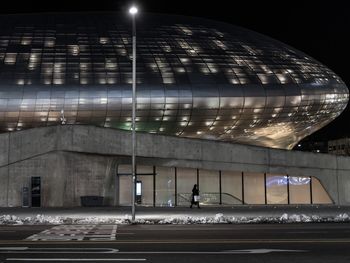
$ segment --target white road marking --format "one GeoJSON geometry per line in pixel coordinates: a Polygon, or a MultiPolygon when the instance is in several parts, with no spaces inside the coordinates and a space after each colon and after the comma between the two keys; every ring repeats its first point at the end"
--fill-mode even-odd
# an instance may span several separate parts
{"type": "Polygon", "coordinates": [[[18,247],[2,247],[4,248],[0,248],[1,249],[1,253],[14,253],[19,254],[17,253],[26,254],[34,253],[37,254],[48,254],[52,253],[59,254],[72,254],[76,253],[80,254],[82,253],[97,254],[101,254],[99,253],[105,254],[118,253],[119,251],[118,249],[110,248],[40,248],[18,247]]]}
{"type": "Polygon", "coordinates": [[[6,252],[5,248],[1,253],[32,254],[30,253],[41,254],[48,254],[52,253],[61,254],[85,253],[96,254],[112,254],[110,253],[119,254],[166,254],[262,254],[278,252],[280,253],[287,252],[308,252],[305,250],[300,250],[278,249],[256,249],[234,250],[212,251],[119,251],[118,249],[110,248],[39,248],[17,247],[8,247],[6,252]]]}
{"type": "Polygon", "coordinates": [[[200,254],[216,255],[227,254],[225,255],[240,254],[262,254],[276,252],[308,252],[304,250],[275,250],[261,249],[258,251],[259,249],[252,249],[256,251],[248,250],[240,250],[214,251],[132,251],[128,252],[124,251],[122,252],[118,252],[118,254],[187,254],[202,255],[200,254]]]}
{"type": "Polygon", "coordinates": [[[108,238],[112,236],[110,235],[101,235],[97,234],[95,235],[86,235],[83,237],[91,238],[89,237],[97,238],[95,237],[108,238]]]}
{"type": "Polygon", "coordinates": [[[117,229],[117,225],[114,225],[112,231],[110,239],[111,237],[111,239],[115,239],[116,237],[117,229]]]}
{"type": "Polygon", "coordinates": [[[312,231],[290,231],[285,233],[292,234],[296,233],[299,234],[308,234],[323,233],[329,233],[329,231],[314,231],[310,230],[312,231]]]}
{"type": "Polygon", "coordinates": [[[55,226],[49,229],[40,232],[40,233],[32,235],[26,238],[26,240],[37,241],[74,241],[93,240],[97,241],[116,240],[117,230],[117,225],[61,225],[59,226],[55,226]]]}
{"type": "Polygon", "coordinates": [[[61,261],[94,261],[92,262],[101,261],[145,261],[148,259],[140,258],[118,258],[114,259],[108,258],[7,258],[6,261],[31,261],[35,262],[42,261],[56,261],[54,262],[61,261]]]}
{"type": "Polygon", "coordinates": [[[227,250],[222,252],[229,252],[235,254],[263,254],[275,252],[307,252],[304,250],[296,250],[272,249],[248,249],[244,250],[227,250]]]}
{"type": "MultiPolygon", "coordinates": [[[[127,251],[122,252],[118,252],[118,254],[125,255],[129,254],[138,255],[144,255],[153,254],[157,255],[162,254],[169,255],[173,254],[180,255],[224,255],[245,254],[252,254],[251,252],[235,251],[231,251],[227,250],[229,251],[135,251],[125,252],[127,251]]],[[[287,251],[290,252],[308,252],[304,250],[299,250],[301,251],[287,251]]],[[[255,254],[260,254],[271,253],[269,252],[262,252],[258,253],[252,253],[255,254]]],[[[284,252],[282,251],[270,251],[273,252],[284,252]]]]}
{"type": "MultiPolygon", "coordinates": [[[[213,231],[242,231],[241,229],[227,228],[213,228],[203,229],[203,227],[193,228],[195,227],[190,228],[186,228],[186,227],[182,229],[179,228],[179,229],[174,230],[173,227],[169,227],[167,228],[161,228],[157,229],[143,228],[141,229],[137,228],[133,228],[132,231],[137,231],[135,232],[142,231],[170,231],[168,230],[175,231],[206,231],[204,232],[213,231]]],[[[123,227],[122,230],[124,230],[123,227]]]]}

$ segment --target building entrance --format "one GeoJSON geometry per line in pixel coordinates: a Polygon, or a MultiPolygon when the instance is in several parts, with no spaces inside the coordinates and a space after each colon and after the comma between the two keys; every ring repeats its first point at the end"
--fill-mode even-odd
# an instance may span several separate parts
{"type": "Polygon", "coordinates": [[[31,206],[34,207],[41,207],[41,177],[31,177],[31,206]]]}

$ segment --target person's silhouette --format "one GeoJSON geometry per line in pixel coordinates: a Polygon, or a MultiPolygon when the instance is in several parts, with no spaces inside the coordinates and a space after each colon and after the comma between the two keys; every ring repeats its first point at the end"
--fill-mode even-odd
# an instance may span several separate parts
{"type": "Polygon", "coordinates": [[[192,208],[192,204],[193,205],[197,204],[197,207],[200,208],[199,203],[199,190],[197,184],[194,184],[192,191],[191,202],[190,208],[192,208]]]}

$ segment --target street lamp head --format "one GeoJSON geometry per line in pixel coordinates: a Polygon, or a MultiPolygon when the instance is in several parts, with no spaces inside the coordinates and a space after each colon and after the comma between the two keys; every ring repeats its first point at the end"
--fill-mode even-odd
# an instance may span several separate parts
{"type": "Polygon", "coordinates": [[[129,9],[129,13],[132,15],[135,15],[138,11],[138,9],[134,6],[133,6],[129,9]]]}

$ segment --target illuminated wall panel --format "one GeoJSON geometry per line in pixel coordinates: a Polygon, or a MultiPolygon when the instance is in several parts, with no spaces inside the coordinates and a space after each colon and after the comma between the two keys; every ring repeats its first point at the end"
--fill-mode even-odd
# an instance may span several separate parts
{"type": "Polygon", "coordinates": [[[289,179],[289,192],[290,204],[310,204],[311,202],[310,188],[310,184],[311,180],[310,177],[294,177],[290,176],[289,179]]]}
{"type": "Polygon", "coordinates": [[[265,197],[264,178],[264,174],[260,173],[244,173],[244,199],[245,203],[250,204],[265,204],[265,197]]]}
{"type": "Polygon", "coordinates": [[[185,205],[185,206],[189,205],[190,197],[191,199],[192,189],[195,183],[196,185],[197,183],[197,169],[183,168],[177,168],[177,199],[178,205],[185,205]]]}
{"type": "Polygon", "coordinates": [[[229,171],[222,171],[221,173],[221,177],[222,199],[222,204],[225,205],[238,204],[242,204],[243,200],[242,199],[242,174],[241,172],[229,171]]]}
{"type": "MultiPolygon", "coordinates": [[[[284,205],[289,204],[332,204],[333,202],[326,190],[318,179],[314,177],[301,177],[289,176],[281,174],[269,174],[232,171],[223,171],[198,169],[199,188],[201,198],[200,205],[230,205],[253,204],[264,204],[271,205],[280,204],[284,205]],[[310,191],[312,188],[312,198],[310,191]]],[[[137,180],[142,182],[142,197],[141,202],[137,205],[146,206],[186,206],[190,205],[193,184],[197,184],[197,169],[190,168],[186,168],[142,166],[137,166],[137,180]]],[[[131,165],[118,165],[119,189],[119,205],[130,205],[131,201],[131,165]]]]}
{"type": "Polygon", "coordinates": [[[332,204],[333,202],[324,188],[319,179],[318,179],[314,177],[311,178],[312,182],[312,198],[313,204],[332,204]]]}
{"type": "Polygon", "coordinates": [[[277,175],[267,174],[266,177],[266,196],[267,204],[288,204],[288,177],[285,175],[277,175]]]}
{"type": "Polygon", "coordinates": [[[132,185],[131,166],[129,165],[119,165],[118,167],[118,171],[119,177],[118,175],[119,181],[119,205],[126,206],[131,205],[132,201],[131,202],[132,196],[132,185]]]}
{"type": "Polygon", "coordinates": [[[220,204],[220,186],[219,175],[219,171],[208,170],[200,169],[199,172],[199,185],[201,198],[201,202],[205,202],[209,204],[220,204]]]}
{"type": "Polygon", "coordinates": [[[168,206],[170,207],[175,206],[175,168],[167,167],[161,167],[157,166],[156,169],[156,206],[168,206]]]}
{"type": "Polygon", "coordinates": [[[154,197],[153,192],[154,194],[154,183],[153,179],[154,179],[153,173],[154,175],[153,166],[147,166],[137,165],[136,171],[137,175],[136,177],[138,182],[141,182],[142,185],[141,190],[142,191],[141,204],[147,206],[153,206],[154,197]]]}

